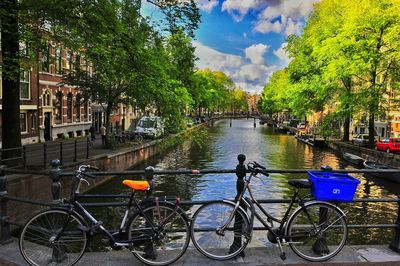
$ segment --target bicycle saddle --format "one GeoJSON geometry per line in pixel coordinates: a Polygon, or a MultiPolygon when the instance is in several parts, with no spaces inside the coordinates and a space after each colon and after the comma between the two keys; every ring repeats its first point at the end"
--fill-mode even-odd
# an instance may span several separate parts
{"type": "Polygon", "coordinates": [[[289,180],[288,183],[292,186],[296,187],[297,188],[310,188],[312,187],[312,183],[307,179],[291,179],[293,180],[289,180]]]}
{"type": "Polygon", "coordinates": [[[149,189],[150,185],[148,182],[149,181],[143,181],[127,180],[123,180],[123,184],[135,190],[139,190],[144,191],[149,189]]]}

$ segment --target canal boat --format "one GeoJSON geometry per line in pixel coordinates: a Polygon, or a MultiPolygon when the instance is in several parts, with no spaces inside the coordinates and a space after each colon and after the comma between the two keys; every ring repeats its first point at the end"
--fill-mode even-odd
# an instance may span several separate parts
{"type": "Polygon", "coordinates": [[[375,170],[398,170],[398,172],[396,173],[368,173],[368,175],[370,175],[374,177],[382,179],[386,179],[386,180],[398,183],[400,183],[400,169],[392,167],[388,165],[383,164],[371,161],[364,161],[364,163],[363,164],[365,168],[375,170]]]}
{"type": "Polygon", "coordinates": [[[361,157],[354,154],[349,153],[345,152],[344,151],[342,158],[343,156],[343,159],[351,163],[359,166],[363,166],[365,159],[361,157]]]}
{"type": "Polygon", "coordinates": [[[314,144],[312,140],[312,136],[307,134],[297,134],[296,133],[295,138],[298,140],[302,142],[311,146],[314,146],[314,144]]]}

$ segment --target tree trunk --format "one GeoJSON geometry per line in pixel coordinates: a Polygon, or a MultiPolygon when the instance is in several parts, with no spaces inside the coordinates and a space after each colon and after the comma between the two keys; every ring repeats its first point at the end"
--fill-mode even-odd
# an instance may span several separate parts
{"type": "Polygon", "coordinates": [[[112,102],[109,101],[107,105],[106,112],[106,144],[106,148],[112,148],[112,143],[110,141],[110,135],[111,131],[110,124],[110,118],[111,112],[113,105],[112,107],[112,102]]]}
{"type": "MultiPolygon", "coordinates": [[[[3,66],[2,69],[2,149],[14,149],[7,151],[3,151],[2,155],[2,159],[19,157],[21,152],[20,148],[21,146],[20,110],[19,95],[20,72],[19,57],[19,44],[18,21],[17,0],[3,0],[0,6],[3,11],[0,15],[1,31],[1,42],[3,66]]],[[[7,161],[7,164],[15,164],[19,160],[7,161]]]]}
{"type": "Polygon", "coordinates": [[[375,116],[373,111],[371,110],[370,109],[369,120],[368,128],[369,132],[369,146],[372,147],[374,146],[374,134],[375,130],[374,125],[375,116]]]}
{"type": "Polygon", "coordinates": [[[341,140],[345,141],[349,141],[350,131],[350,116],[346,116],[348,117],[345,117],[344,122],[344,126],[343,124],[344,130],[343,139],[341,140]]]}

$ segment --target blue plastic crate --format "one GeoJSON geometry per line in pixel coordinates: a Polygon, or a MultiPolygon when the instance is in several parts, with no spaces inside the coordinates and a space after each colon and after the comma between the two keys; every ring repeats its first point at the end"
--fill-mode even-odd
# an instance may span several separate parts
{"type": "Polygon", "coordinates": [[[351,202],[353,199],[357,186],[361,182],[355,178],[348,174],[337,173],[327,172],[320,172],[308,171],[309,178],[313,185],[311,192],[317,200],[351,202]]]}

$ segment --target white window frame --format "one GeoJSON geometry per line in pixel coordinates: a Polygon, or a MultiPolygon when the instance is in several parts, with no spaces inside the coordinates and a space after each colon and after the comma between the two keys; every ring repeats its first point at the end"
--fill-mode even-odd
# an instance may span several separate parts
{"type": "Polygon", "coordinates": [[[21,126],[21,115],[25,115],[25,130],[23,131],[21,127],[21,134],[27,134],[28,132],[28,123],[27,116],[28,118],[27,113],[28,112],[21,112],[20,115],[20,128],[21,126]]]}
{"type": "Polygon", "coordinates": [[[28,73],[27,80],[27,82],[25,81],[20,78],[20,83],[22,84],[23,83],[28,84],[28,98],[22,98],[21,95],[21,84],[20,86],[20,100],[30,100],[31,98],[30,77],[30,71],[28,70],[22,70],[21,68],[21,73],[26,72],[28,73]]]}

